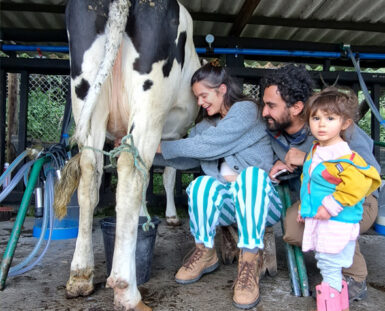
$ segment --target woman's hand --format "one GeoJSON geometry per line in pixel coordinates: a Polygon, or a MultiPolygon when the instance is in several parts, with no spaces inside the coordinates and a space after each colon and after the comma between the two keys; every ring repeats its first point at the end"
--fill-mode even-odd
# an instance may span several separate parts
{"type": "Polygon", "coordinates": [[[161,143],[160,143],[156,151],[156,153],[162,153],[161,148],[161,143]]]}
{"type": "Polygon", "coordinates": [[[325,207],[321,205],[318,210],[316,214],[313,218],[319,220],[329,220],[331,217],[331,215],[325,207]]]}
{"type": "Polygon", "coordinates": [[[229,182],[234,182],[237,178],[238,175],[225,175],[227,176],[223,176],[226,181],[229,182]]]}

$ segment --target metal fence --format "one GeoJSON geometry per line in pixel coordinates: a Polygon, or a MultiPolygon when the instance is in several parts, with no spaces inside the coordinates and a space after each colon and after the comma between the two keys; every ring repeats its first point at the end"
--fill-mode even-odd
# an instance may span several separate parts
{"type": "MultiPolygon", "coordinates": [[[[69,90],[69,76],[59,75],[51,75],[29,74],[28,99],[27,122],[27,146],[45,146],[59,142],[61,131],[67,94],[69,90]]],[[[19,110],[19,96],[20,74],[8,74],[7,89],[7,94],[6,131],[7,149],[12,148],[16,148],[18,136],[18,124],[19,120],[18,116],[19,110]]]]}
{"type": "Polygon", "coordinates": [[[243,83],[243,92],[244,94],[253,98],[256,100],[260,99],[259,98],[259,85],[245,83],[244,85],[243,83]]]}
{"type": "Polygon", "coordinates": [[[59,142],[61,131],[67,94],[69,90],[69,76],[53,75],[46,75],[32,74],[30,77],[28,98],[27,135],[28,142],[32,145],[36,144],[45,145],[59,142]]]}

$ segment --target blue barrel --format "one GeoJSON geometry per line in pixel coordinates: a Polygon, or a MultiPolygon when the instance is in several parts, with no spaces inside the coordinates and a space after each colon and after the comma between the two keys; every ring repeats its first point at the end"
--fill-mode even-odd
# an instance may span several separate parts
{"type": "MultiPolygon", "coordinates": [[[[77,199],[77,191],[75,191],[67,207],[67,213],[65,217],[61,220],[54,218],[53,228],[51,238],[53,240],[57,240],[77,238],[78,234],[79,222],[79,207],[77,199]]],[[[42,228],[42,222],[43,218],[36,218],[35,221],[32,235],[37,238],[40,237],[42,228]]],[[[43,239],[47,240],[49,236],[49,221],[48,226],[43,239]]]]}

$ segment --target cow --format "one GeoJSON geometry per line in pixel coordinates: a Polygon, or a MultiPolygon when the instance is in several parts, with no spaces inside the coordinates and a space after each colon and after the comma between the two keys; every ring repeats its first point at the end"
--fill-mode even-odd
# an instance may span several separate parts
{"type": "Polygon", "coordinates": [[[54,204],[57,216],[63,216],[66,204],[75,188],[78,188],[79,214],[79,231],[66,290],[67,297],[87,296],[93,291],[94,261],[92,247],[92,215],[98,201],[98,192],[103,171],[103,155],[100,151],[103,147],[107,133],[118,140],[128,134],[138,154],[138,159],[128,152],[122,152],[117,161],[118,183],[116,193],[116,230],[113,263],[106,285],[114,289],[114,303],[116,308],[124,310],[152,310],[142,302],[136,283],[135,253],[139,212],[142,200],[142,189],[147,186],[141,170],[133,163],[139,159],[147,173],[152,164],[155,153],[161,139],[176,139],[181,137],[193,123],[198,110],[190,86],[190,79],[194,71],[200,66],[192,39],[192,20],[186,9],[175,0],[69,0],[66,9],[66,20],[70,51],[71,91],[72,106],[76,128],[73,137],[82,151],[68,162],[56,187],[54,204]]]}

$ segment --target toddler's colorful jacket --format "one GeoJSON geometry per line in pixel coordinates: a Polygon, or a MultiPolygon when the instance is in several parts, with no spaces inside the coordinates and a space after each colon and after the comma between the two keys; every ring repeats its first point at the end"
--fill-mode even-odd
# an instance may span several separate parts
{"type": "Polygon", "coordinates": [[[353,151],[352,154],[344,156],[335,160],[331,160],[322,162],[315,167],[310,177],[309,172],[313,154],[319,144],[316,140],[306,158],[303,168],[302,181],[300,194],[301,200],[300,213],[303,218],[308,217],[314,217],[322,203],[322,199],[331,194],[336,201],[344,209],[337,215],[329,219],[339,221],[350,223],[357,223],[362,219],[363,208],[362,204],[366,196],[367,196],[379,187],[381,183],[381,179],[376,169],[366,163],[364,159],[358,154],[353,151]]]}

